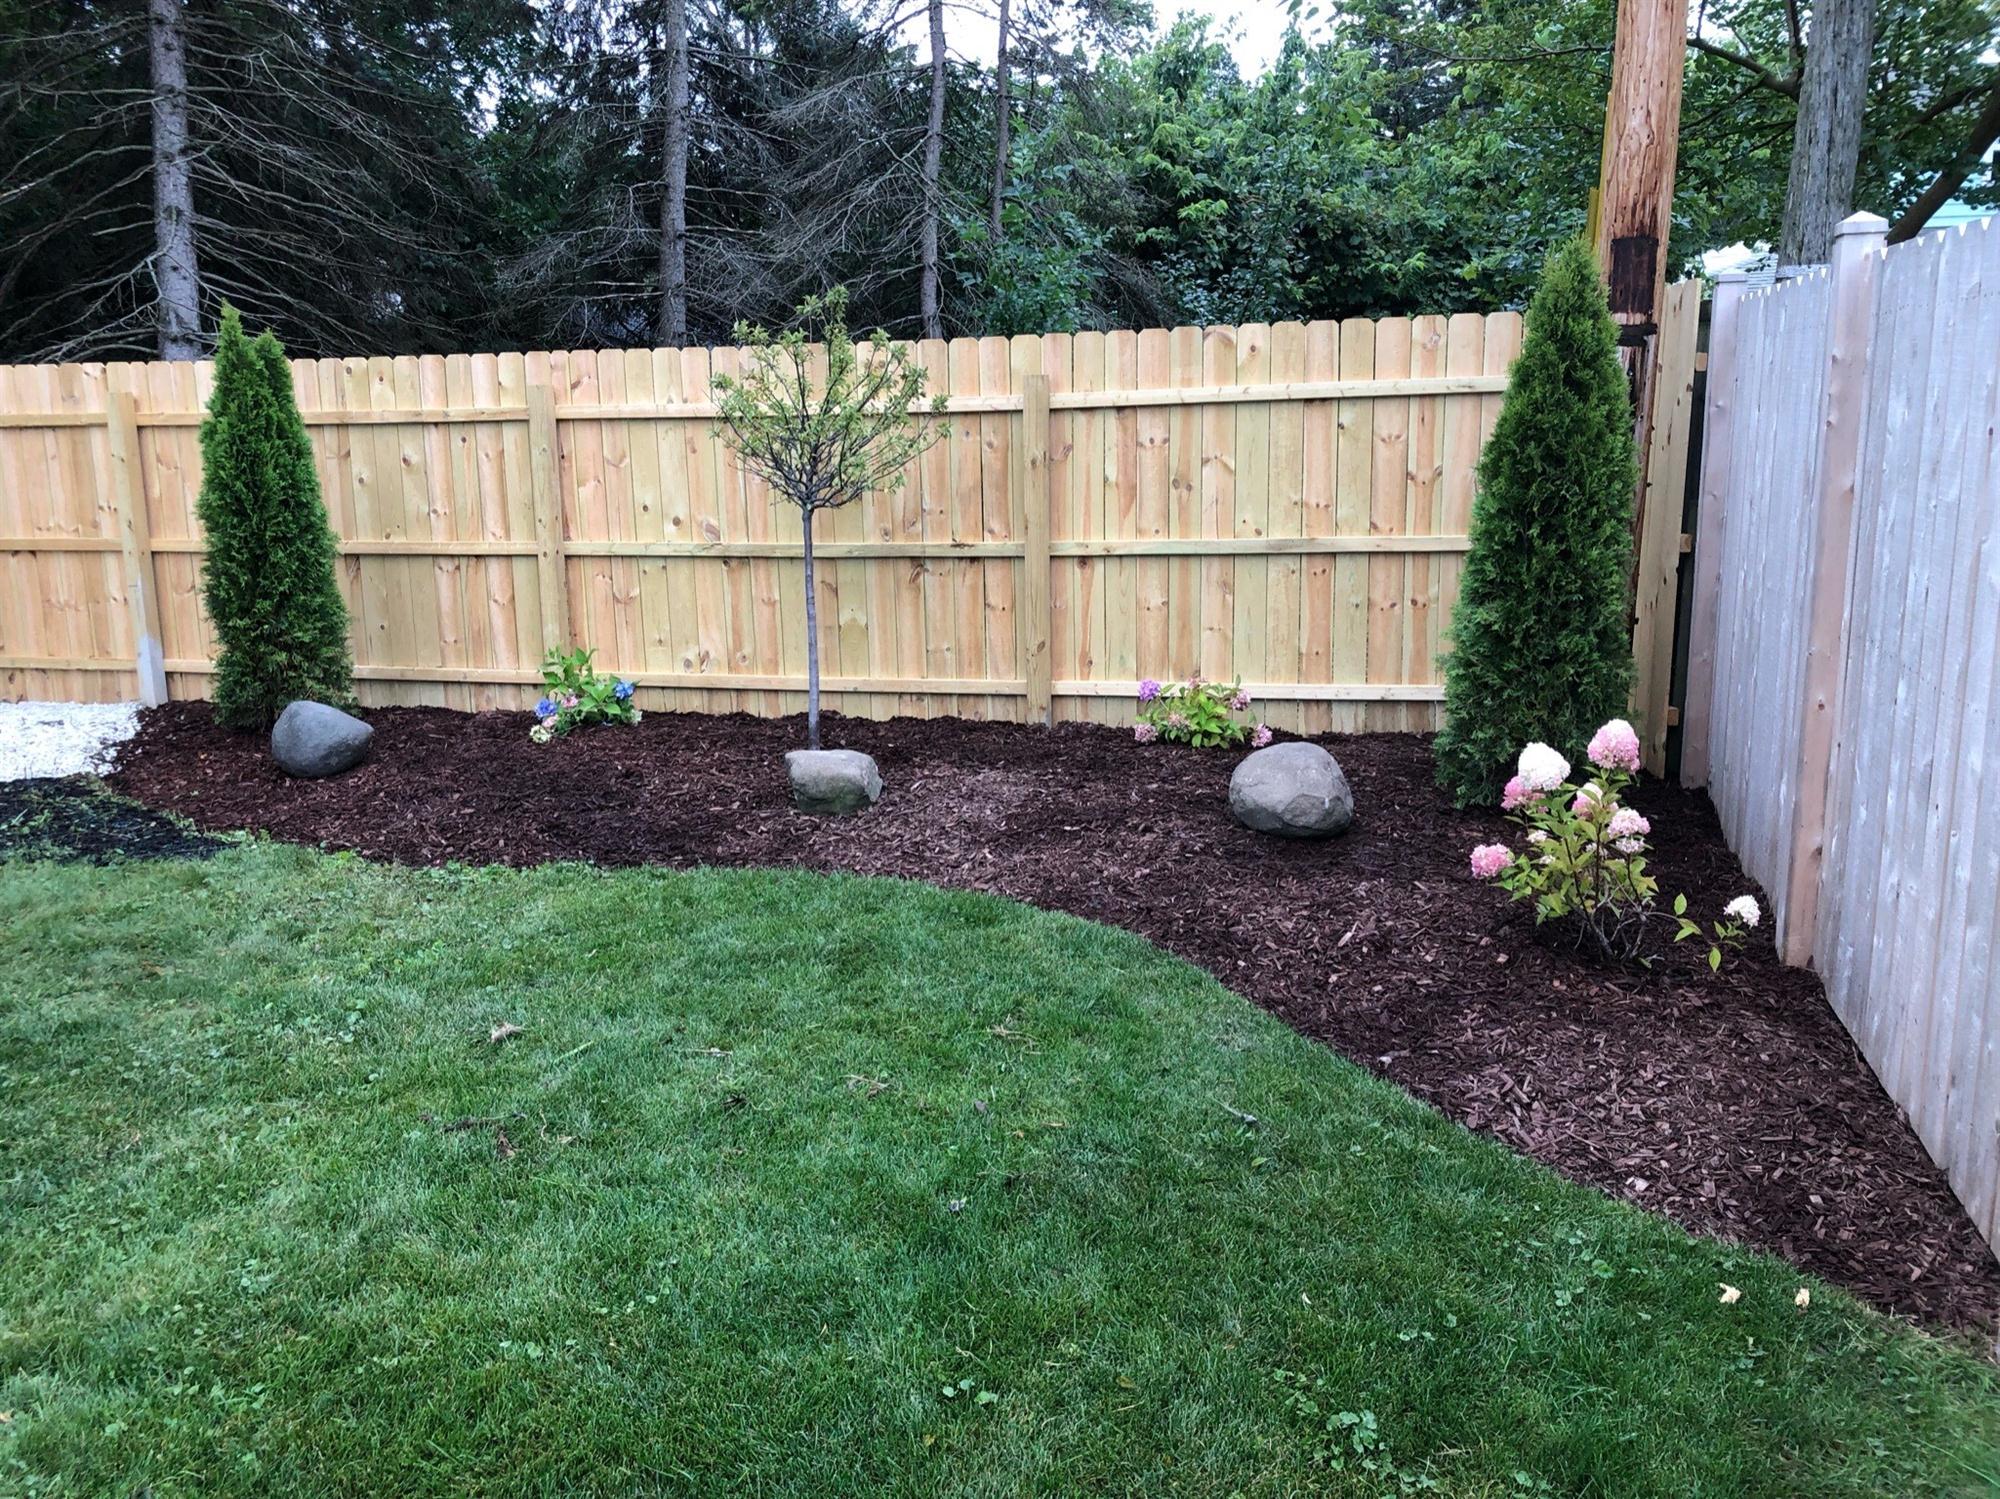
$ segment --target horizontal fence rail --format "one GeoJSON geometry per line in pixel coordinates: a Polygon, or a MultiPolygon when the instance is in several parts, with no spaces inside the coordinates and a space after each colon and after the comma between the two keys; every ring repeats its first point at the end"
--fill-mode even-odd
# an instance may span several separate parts
{"type": "MultiPolygon", "coordinates": [[[[1352,398],[1365,399],[1497,393],[1507,388],[1504,374],[1450,379],[1357,380],[1201,387],[1070,392],[1049,397],[1051,411],[1186,405],[1215,405],[1352,398]]],[[[529,409],[525,407],[450,407],[302,413],[307,426],[474,423],[529,420],[529,409]]],[[[721,413],[713,401],[609,406],[565,406],[554,410],[556,421],[642,421],[714,419],[721,413]]],[[[102,415],[86,412],[0,413],[0,427],[44,428],[103,425],[102,415]]],[[[992,414],[1024,410],[1024,396],[948,397],[942,414],[992,414]]],[[[202,412],[164,411],[136,413],[135,422],[140,427],[200,426],[202,412]]],[[[913,416],[936,415],[935,407],[919,401],[908,408],[913,416]]]]}
{"type": "MultiPolygon", "coordinates": [[[[945,398],[945,439],[909,467],[904,488],[820,517],[822,657],[827,689],[848,713],[1127,720],[1139,680],[1193,674],[1244,682],[1270,722],[1304,730],[1433,727],[1442,691],[1438,661],[1470,527],[1474,471],[1521,338],[1516,313],[922,342],[908,346],[945,398]]],[[[292,374],[338,544],[340,582],[353,617],[357,686],[364,702],[516,707],[531,700],[545,650],[578,641],[640,687],[647,706],[774,713],[802,706],[804,652],[799,522],[718,438],[710,382],[743,366],[740,349],[688,349],[298,360],[292,374]]],[[[214,647],[199,601],[198,431],[211,382],[206,363],[0,367],[0,688],[7,696],[94,699],[207,695],[214,647]]]]}

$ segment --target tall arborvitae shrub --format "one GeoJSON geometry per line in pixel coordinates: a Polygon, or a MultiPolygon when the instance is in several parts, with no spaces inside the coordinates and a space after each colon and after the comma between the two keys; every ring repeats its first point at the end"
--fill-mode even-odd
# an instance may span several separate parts
{"type": "Polygon", "coordinates": [[[321,496],[312,450],[295,401],[284,349],[268,331],[250,340],[235,309],[225,307],[216,354],[213,392],[200,435],[204,468],[198,511],[207,542],[203,578],[206,609],[221,650],[214,692],[217,718],[234,728],[266,728],[289,701],[302,698],[338,704],[352,701],[352,668],[347,612],[335,581],[335,542],[321,496]]]}
{"type": "Polygon", "coordinates": [[[1626,710],[1632,672],[1628,603],[1632,510],[1637,480],[1629,386],[1616,354],[1616,331],[1591,249],[1579,240],[1554,252],[1527,313],[1524,340],[1496,426],[1479,465],[1471,540],[1450,632],[1452,651],[1445,665],[1446,723],[1435,744],[1439,781],[1461,805],[1496,802],[1523,745],[1539,739],[1576,761],[1595,728],[1626,710]]]}

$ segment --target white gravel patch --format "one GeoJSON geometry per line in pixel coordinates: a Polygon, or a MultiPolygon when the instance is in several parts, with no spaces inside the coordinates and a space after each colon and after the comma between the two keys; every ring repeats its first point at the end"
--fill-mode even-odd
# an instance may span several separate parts
{"type": "Polygon", "coordinates": [[[0,702],[0,781],[104,773],[114,767],[118,746],[137,731],[138,703],[91,704],[51,702],[0,702]]]}

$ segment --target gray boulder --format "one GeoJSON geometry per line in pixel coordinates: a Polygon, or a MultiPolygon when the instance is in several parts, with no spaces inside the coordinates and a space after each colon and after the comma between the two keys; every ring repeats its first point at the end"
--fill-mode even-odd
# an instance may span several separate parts
{"type": "Polygon", "coordinates": [[[876,763],[867,754],[852,750],[797,750],[786,753],[786,766],[795,805],[801,812],[839,814],[861,811],[880,799],[884,785],[876,763]]]}
{"type": "Polygon", "coordinates": [[[1345,777],[1335,758],[1323,748],[1306,742],[1285,742],[1254,751],[1236,767],[1229,786],[1229,807],[1236,820],[1254,830],[1293,838],[1323,838],[1346,830],[1353,819],[1353,798],[1345,777]]]}
{"type": "Polygon", "coordinates": [[[332,706],[306,700],[290,702],[280,715],[271,734],[271,753],[281,768],[294,777],[321,778],[339,774],[359,764],[369,753],[374,731],[369,724],[332,706]]]}

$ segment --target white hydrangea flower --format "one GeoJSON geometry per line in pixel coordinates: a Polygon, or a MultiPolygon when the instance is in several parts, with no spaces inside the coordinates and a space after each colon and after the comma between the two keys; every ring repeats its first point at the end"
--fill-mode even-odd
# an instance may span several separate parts
{"type": "Polygon", "coordinates": [[[1761,918],[1761,910],[1757,901],[1753,896],[1746,894],[1733,899],[1724,908],[1725,915],[1746,928],[1754,928],[1759,925],[1761,918]]]}
{"type": "Polygon", "coordinates": [[[1568,779],[1571,768],[1569,762],[1551,746],[1541,742],[1532,742],[1523,749],[1517,761],[1517,773],[1524,784],[1533,791],[1546,792],[1554,789],[1568,779]]]}

